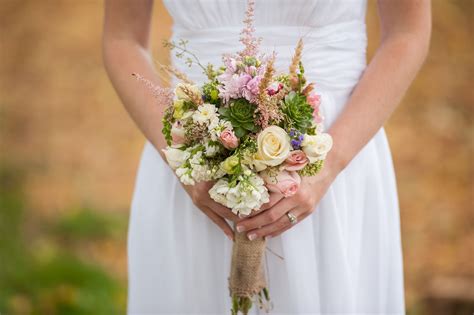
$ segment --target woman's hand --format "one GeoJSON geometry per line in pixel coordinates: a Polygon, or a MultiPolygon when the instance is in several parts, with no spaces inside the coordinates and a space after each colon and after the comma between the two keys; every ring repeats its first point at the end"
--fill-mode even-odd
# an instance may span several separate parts
{"type": "Polygon", "coordinates": [[[267,209],[265,208],[256,215],[245,219],[239,222],[237,226],[237,231],[242,232],[246,231],[249,239],[252,240],[261,237],[274,237],[279,235],[293,226],[290,221],[287,215],[289,211],[297,218],[297,223],[301,221],[312,213],[330,185],[335,177],[329,169],[323,168],[322,172],[315,176],[309,177],[302,177],[302,182],[296,194],[291,197],[278,199],[275,195],[276,204],[272,205],[267,209]]]}
{"type": "Polygon", "coordinates": [[[228,208],[218,203],[211,199],[209,193],[209,189],[213,186],[214,182],[200,182],[193,185],[182,185],[190,197],[196,207],[197,207],[207,216],[227,235],[229,239],[233,241],[234,237],[234,233],[232,229],[225,219],[237,222],[241,219],[236,215],[228,208]]]}

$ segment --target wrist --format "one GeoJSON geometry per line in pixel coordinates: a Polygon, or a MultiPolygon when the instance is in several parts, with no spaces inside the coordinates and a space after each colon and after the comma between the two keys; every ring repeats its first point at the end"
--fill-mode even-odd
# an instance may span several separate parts
{"type": "Polygon", "coordinates": [[[336,130],[335,131],[334,127],[327,131],[331,136],[333,140],[333,145],[331,149],[328,153],[325,160],[324,167],[328,168],[328,170],[335,178],[347,166],[351,159],[347,155],[346,144],[340,140],[345,138],[336,130]]]}
{"type": "Polygon", "coordinates": [[[348,164],[346,160],[339,150],[337,148],[333,147],[329,153],[328,153],[324,162],[323,170],[324,168],[328,174],[329,177],[336,178],[337,176],[347,165],[348,164]]]}

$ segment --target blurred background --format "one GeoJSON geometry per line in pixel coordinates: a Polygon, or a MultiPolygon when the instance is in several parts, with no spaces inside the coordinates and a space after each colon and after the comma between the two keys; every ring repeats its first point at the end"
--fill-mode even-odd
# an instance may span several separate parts
{"type": "MultiPolygon", "coordinates": [[[[101,36],[103,5],[101,0],[0,0],[0,313],[4,315],[35,314],[48,315],[123,314],[126,306],[126,240],[128,213],[135,175],[144,139],[129,119],[107,79],[101,61],[101,36]]],[[[393,153],[400,195],[407,309],[408,314],[472,314],[474,306],[473,108],[474,101],[473,76],[474,0],[433,0],[433,34],[430,54],[420,74],[386,127],[393,153]]],[[[153,29],[154,57],[162,63],[168,62],[167,51],[161,48],[161,39],[169,37],[172,20],[157,0],[153,29]]],[[[375,1],[369,0],[369,58],[373,55],[379,36],[375,1]]]]}

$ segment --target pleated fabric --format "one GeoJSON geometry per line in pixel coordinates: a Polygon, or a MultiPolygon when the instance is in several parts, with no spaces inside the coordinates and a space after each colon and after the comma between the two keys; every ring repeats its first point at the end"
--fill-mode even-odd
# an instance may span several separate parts
{"type": "MultiPolygon", "coordinates": [[[[265,260],[270,292],[274,306],[272,315],[333,315],[404,314],[403,274],[397,193],[393,165],[385,133],[382,128],[340,174],[330,187],[313,214],[280,236],[269,240],[267,246],[284,260],[267,251],[265,260]]],[[[141,158],[131,210],[128,240],[129,274],[128,315],[229,314],[231,309],[227,280],[229,274],[232,243],[210,220],[195,207],[175,176],[153,146],[147,142],[141,158]]],[[[263,37],[262,52],[277,52],[276,69],[286,71],[299,38],[303,37],[305,44],[303,60],[308,80],[316,83],[316,91],[322,95],[322,110],[327,128],[332,124],[344,107],[351,92],[366,67],[365,0],[256,0],[256,34],[263,37]]],[[[172,40],[189,39],[188,48],[199,56],[202,63],[220,64],[222,54],[241,50],[239,35],[245,10],[246,0],[164,0],[165,4],[174,20],[172,40]]],[[[189,68],[179,59],[173,56],[172,61],[176,67],[187,73],[195,82],[202,82],[206,79],[198,67],[189,68]]],[[[265,314],[255,307],[250,314],[265,314]]]]}

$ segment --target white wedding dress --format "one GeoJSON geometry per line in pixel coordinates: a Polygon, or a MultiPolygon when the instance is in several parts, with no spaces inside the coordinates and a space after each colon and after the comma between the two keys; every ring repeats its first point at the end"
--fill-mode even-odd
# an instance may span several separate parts
{"type": "MultiPolygon", "coordinates": [[[[403,274],[397,193],[391,156],[386,137],[382,128],[335,180],[313,214],[280,236],[269,240],[268,247],[284,259],[267,252],[266,265],[274,315],[315,314],[404,314],[403,274]]],[[[229,274],[232,243],[207,217],[196,208],[176,178],[151,144],[147,143],[142,156],[133,199],[128,242],[129,272],[128,315],[180,314],[230,314],[230,302],[227,278],[229,274]]],[[[348,98],[366,66],[365,0],[256,0],[255,14],[257,35],[263,37],[262,50],[268,52],[277,51],[277,69],[286,70],[298,39],[303,35],[305,44],[303,60],[308,80],[316,82],[316,90],[322,94],[322,108],[327,128],[343,109],[348,98]]],[[[165,4],[174,20],[173,39],[189,39],[188,47],[200,57],[202,63],[220,64],[222,52],[238,52],[242,47],[238,40],[246,5],[246,0],[164,0],[165,4]]],[[[190,74],[191,79],[201,83],[205,78],[199,68],[187,68],[183,61],[173,57],[174,65],[190,74]]],[[[254,308],[250,314],[264,314],[254,308]]]]}

